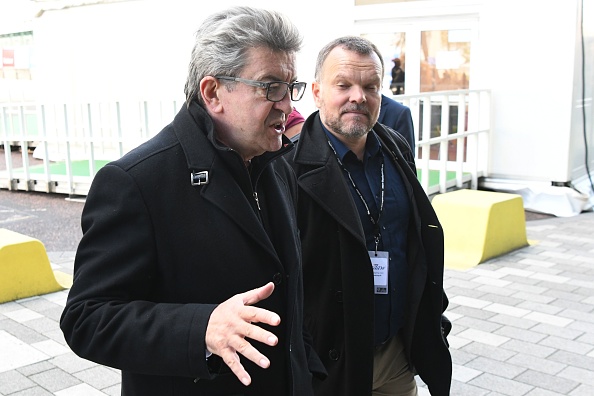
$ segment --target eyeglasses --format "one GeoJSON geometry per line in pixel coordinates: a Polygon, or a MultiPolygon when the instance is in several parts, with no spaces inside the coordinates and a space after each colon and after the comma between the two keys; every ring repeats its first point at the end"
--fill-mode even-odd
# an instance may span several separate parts
{"type": "Polygon", "coordinates": [[[265,82],[254,80],[250,80],[236,77],[224,76],[214,76],[218,79],[244,83],[244,84],[265,89],[266,89],[266,99],[273,102],[281,102],[289,91],[290,93],[290,97],[292,101],[299,101],[304,94],[307,83],[305,82],[297,82],[289,83],[277,81],[265,82]]]}

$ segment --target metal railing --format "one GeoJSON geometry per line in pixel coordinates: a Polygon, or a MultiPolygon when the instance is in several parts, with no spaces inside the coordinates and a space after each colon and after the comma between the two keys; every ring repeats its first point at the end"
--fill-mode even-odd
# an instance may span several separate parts
{"type": "MultiPolygon", "coordinates": [[[[109,161],[117,159],[129,150],[153,136],[171,121],[183,103],[179,101],[143,101],[138,102],[82,103],[55,104],[21,103],[0,104],[0,144],[3,148],[4,161],[0,162],[0,188],[85,196],[98,169],[109,161]]],[[[479,177],[487,176],[490,128],[490,92],[483,90],[460,90],[396,96],[396,100],[410,107],[416,132],[416,161],[419,179],[428,195],[466,186],[476,189],[479,177]]]]}

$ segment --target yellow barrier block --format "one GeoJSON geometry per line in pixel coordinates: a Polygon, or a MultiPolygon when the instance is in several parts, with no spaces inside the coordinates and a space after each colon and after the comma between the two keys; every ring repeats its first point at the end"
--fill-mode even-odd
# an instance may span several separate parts
{"type": "Polygon", "coordinates": [[[526,225],[522,197],[516,194],[470,190],[458,190],[434,196],[432,203],[444,231],[445,264],[446,268],[457,269],[467,269],[477,265],[489,259],[528,245],[526,234],[526,225]]]}
{"type": "Polygon", "coordinates": [[[65,289],[56,279],[52,270],[44,245],[38,240],[22,234],[5,229],[0,229],[0,303],[58,291],[65,289]]]}

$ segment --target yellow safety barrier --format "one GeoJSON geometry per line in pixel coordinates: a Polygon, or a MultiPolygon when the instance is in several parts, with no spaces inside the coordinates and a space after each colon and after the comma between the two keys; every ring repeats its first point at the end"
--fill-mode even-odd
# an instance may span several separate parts
{"type": "Polygon", "coordinates": [[[71,277],[66,274],[59,274],[61,284],[59,283],[51,267],[44,245],[38,240],[22,234],[5,229],[0,229],[0,303],[62,290],[71,286],[71,277]]]}
{"type": "Polygon", "coordinates": [[[516,194],[471,190],[458,190],[434,196],[432,203],[444,231],[445,264],[446,268],[457,269],[467,269],[477,265],[489,259],[528,245],[526,234],[526,223],[522,197],[516,194]]]}

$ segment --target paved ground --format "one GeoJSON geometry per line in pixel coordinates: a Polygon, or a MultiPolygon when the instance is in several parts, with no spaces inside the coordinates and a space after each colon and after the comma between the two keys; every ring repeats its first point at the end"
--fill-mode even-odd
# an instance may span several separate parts
{"type": "MultiPolygon", "coordinates": [[[[504,395],[551,396],[556,395],[593,396],[594,390],[594,213],[584,213],[572,218],[540,218],[527,222],[527,233],[532,245],[489,261],[467,271],[445,270],[445,284],[451,303],[447,313],[455,325],[449,338],[454,364],[452,395],[504,395]]],[[[57,323],[67,296],[67,291],[46,295],[0,304],[0,396],[43,396],[47,395],[72,396],[120,395],[120,372],[79,358],[67,348],[57,323]]],[[[17,219],[2,197],[0,190],[0,227],[13,229],[41,215],[24,209],[25,218],[17,219]]],[[[72,273],[74,248],[64,251],[47,248],[50,261],[55,270],[72,273]]],[[[81,207],[56,204],[57,210],[80,211],[81,207]]],[[[79,223],[67,216],[66,224],[79,223]]],[[[425,388],[421,388],[420,395],[429,395],[425,388]]],[[[53,240],[50,246],[59,246],[53,240]]]]}

